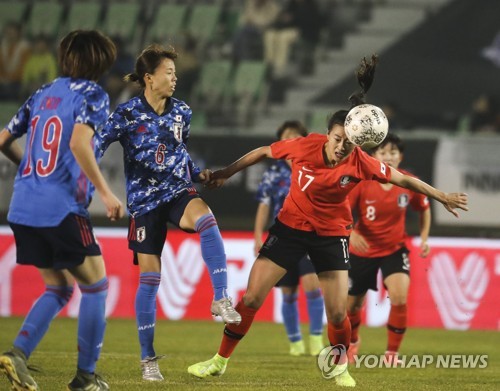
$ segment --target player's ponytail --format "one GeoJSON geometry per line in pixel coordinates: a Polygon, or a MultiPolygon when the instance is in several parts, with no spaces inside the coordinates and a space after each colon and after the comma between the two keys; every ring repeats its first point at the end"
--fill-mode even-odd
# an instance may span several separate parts
{"type": "Polygon", "coordinates": [[[123,80],[126,82],[139,82],[140,78],[139,75],[138,75],[134,72],[135,73],[130,73],[124,76],[123,80]]]}
{"type": "Polygon", "coordinates": [[[378,61],[378,57],[376,54],[372,54],[370,63],[364,56],[363,58],[357,71],[356,70],[356,75],[358,83],[361,87],[361,90],[356,92],[351,95],[348,99],[351,103],[351,108],[366,103],[366,94],[370,88],[373,82],[375,74],[376,65],[378,61]]]}

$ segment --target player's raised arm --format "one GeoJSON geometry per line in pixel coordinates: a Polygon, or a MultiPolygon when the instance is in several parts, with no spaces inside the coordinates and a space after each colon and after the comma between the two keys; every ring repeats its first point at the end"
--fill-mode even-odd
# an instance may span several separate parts
{"type": "Polygon", "coordinates": [[[228,166],[222,169],[215,171],[211,176],[211,180],[206,186],[210,188],[221,187],[226,180],[236,173],[244,169],[261,161],[265,158],[272,158],[271,147],[269,146],[264,146],[253,150],[234,162],[228,166]]]}
{"type": "Polygon", "coordinates": [[[391,177],[390,182],[398,186],[409,189],[416,192],[424,194],[442,203],[445,208],[456,217],[459,216],[455,209],[459,208],[463,210],[468,211],[467,203],[468,205],[467,194],[463,193],[445,193],[416,178],[406,175],[391,167],[391,177]]]}

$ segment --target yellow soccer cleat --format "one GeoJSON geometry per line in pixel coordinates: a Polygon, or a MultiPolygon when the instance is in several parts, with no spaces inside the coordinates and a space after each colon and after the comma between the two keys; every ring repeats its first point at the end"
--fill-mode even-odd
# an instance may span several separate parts
{"type": "Polygon", "coordinates": [[[309,338],[309,352],[311,356],[318,356],[320,353],[325,347],[325,346],[323,342],[323,336],[321,335],[310,335],[309,338]]]}
{"type": "Polygon", "coordinates": [[[301,340],[294,342],[290,342],[290,347],[289,354],[293,356],[300,356],[305,354],[305,348],[304,341],[302,340],[301,340]]]}
{"type": "Polygon", "coordinates": [[[207,361],[202,362],[194,364],[188,367],[188,373],[199,378],[204,378],[210,376],[219,376],[223,375],[226,369],[229,358],[225,358],[217,354],[214,357],[207,361]]]}

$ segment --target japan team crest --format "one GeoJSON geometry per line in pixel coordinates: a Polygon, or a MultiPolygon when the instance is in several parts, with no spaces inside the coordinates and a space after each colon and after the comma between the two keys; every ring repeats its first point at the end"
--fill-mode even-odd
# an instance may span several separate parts
{"type": "Polygon", "coordinates": [[[144,241],[146,238],[146,229],[144,226],[136,229],[136,241],[140,243],[144,241]]]}

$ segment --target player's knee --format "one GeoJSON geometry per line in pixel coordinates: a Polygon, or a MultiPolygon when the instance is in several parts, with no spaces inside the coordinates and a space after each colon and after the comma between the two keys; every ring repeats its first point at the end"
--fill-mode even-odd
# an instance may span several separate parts
{"type": "Polygon", "coordinates": [[[65,306],[68,303],[72,296],[74,290],[73,287],[69,286],[60,286],[56,287],[52,286],[47,286],[46,289],[46,293],[49,294],[55,295],[61,306],[65,306]]]}
{"type": "Polygon", "coordinates": [[[407,301],[407,295],[405,294],[397,294],[390,296],[390,299],[391,305],[397,305],[395,306],[407,304],[406,303],[407,301]]]}
{"type": "Polygon", "coordinates": [[[262,305],[264,300],[264,298],[257,294],[254,294],[250,292],[246,292],[243,297],[243,302],[245,305],[247,307],[255,309],[259,309],[262,305]]]}
{"type": "Polygon", "coordinates": [[[327,311],[327,318],[329,322],[334,324],[338,324],[343,322],[346,316],[346,312],[344,311],[327,311]]]}

